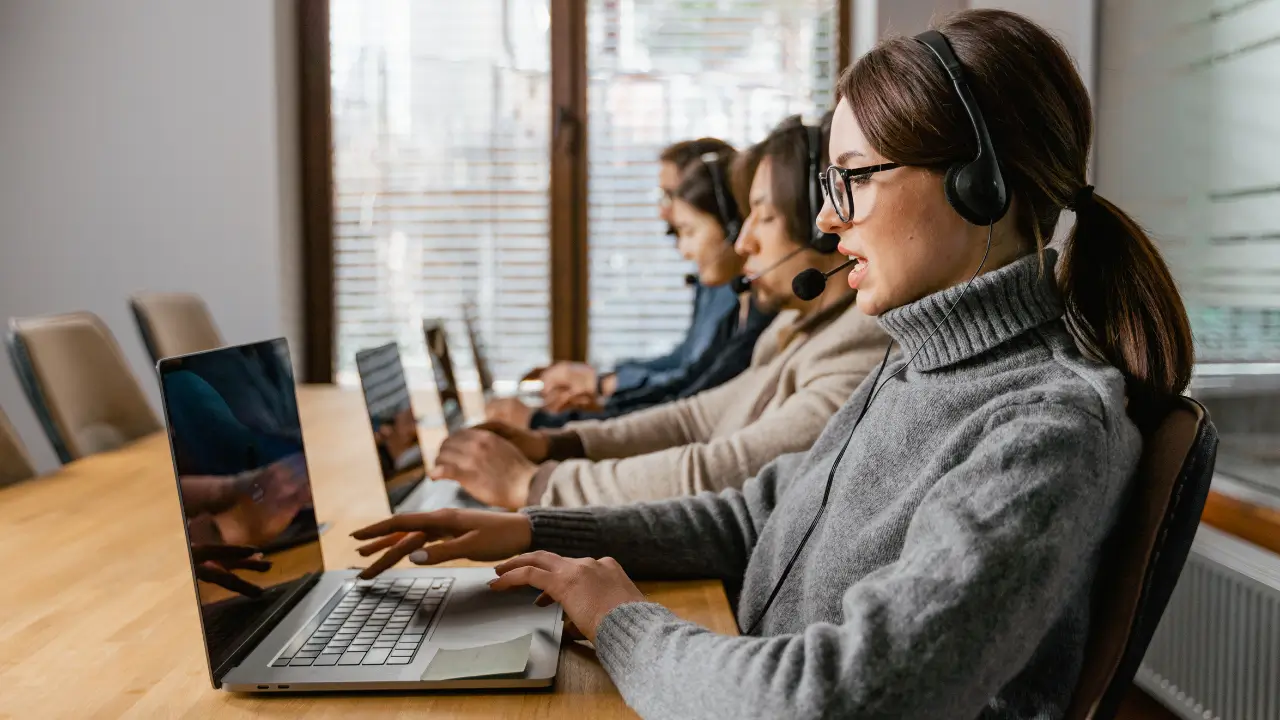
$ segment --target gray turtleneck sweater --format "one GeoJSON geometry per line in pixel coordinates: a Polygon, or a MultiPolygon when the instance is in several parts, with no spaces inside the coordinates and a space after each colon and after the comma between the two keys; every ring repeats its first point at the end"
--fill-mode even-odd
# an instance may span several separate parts
{"type": "MultiPolygon", "coordinates": [[[[630,705],[646,718],[1058,718],[1064,714],[1080,669],[1089,622],[1089,597],[1101,543],[1111,526],[1140,453],[1142,439],[1125,413],[1123,379],[1117,370],[1083,360],[1065,328],[1048,252],[1043,275],[1035,255],[980,277],[931,341],[925,340],[963,290],[958,286],[886,313],[878,321],[904,351],[886,367],[885,379],[919,348],[909,368],[884,384],[837,469],[829,507],[755,637],[717,635],[652,603],[630,603],[610,611],[597,631],[598,655],[630,705]]],[[[721,578],[737,596],[738,626],[750,628],[818,509],[829,471],[871,388],[869,380],[856,390],[808,453],[781,456],[739,490],[612,509],[530,510],[536,547],[571,556],[613,556],[633,578],[721,578]]]]}

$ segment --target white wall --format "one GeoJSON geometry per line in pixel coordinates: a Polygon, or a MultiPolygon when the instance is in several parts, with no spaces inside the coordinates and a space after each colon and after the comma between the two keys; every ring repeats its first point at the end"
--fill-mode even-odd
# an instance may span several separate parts
{"type": "Polygon", "coordinates": [[[1020,13],[1039,23],[1052,32],[1062,41],[1074,59],[1091,94],[1095,90],[1096,0],[854,0],[852,42],[854,59],[868,50],[881,36],[901,34],[915,34],[927,28],[932,20],[964,8],[999,8],[1020,13]]]}
{"type": "MultiPolygon", "coordinates": [[[[87,309],[104,317],[157,407],[154,374],[126,306],[127,295],[140,290],[186,290],[204,295],[227,339],[233,342],[289,334],[298,353],[299,308],[297,298],[298,208],[294,68],[292,64],[292,3],[285,0],[111,0],[0,0],[0,277],[0,318],[87,309]]],[[[0,366],[0,401],[42,469],[54,467],[55,459],[7,362],[0,366]]]]}
{"type": "Polygon", "coordinates": [[[1096,36],[1096,0],[968,0],[968,6],[975,8],[997,8],[1020,13],[1035,21],[1056,35],[1072,56],[1090,94],[1094,96],[1096,88],[1095,74],[1096,36]]]}

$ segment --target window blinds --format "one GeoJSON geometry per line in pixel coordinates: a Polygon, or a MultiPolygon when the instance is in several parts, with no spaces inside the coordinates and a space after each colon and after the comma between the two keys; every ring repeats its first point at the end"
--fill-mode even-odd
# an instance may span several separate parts
{"type": "Polygon", "coordinates": [[[798,113],[814,120],[831,105],[836,73],[836,2],[817,0],[588,0],[588,92],[590,312],[589,335],[591,360],[606,366],[624,358],[653,356],[674,347],[689,326],[692,292],[682,280],[693,268],[680,257],[657,214],[658,157],[664,147],[676,141],[704,136],[719,137],[740,148],[761,139],[784,117],[798,113]]]}
{"type": "Polygon", "coordinates": [[[548,225],[550,53],[546,4],[538,0],[470,0],[463,4],[422,0],[332,0],[331,9],[332,95],[334,132],[336,365],[339,382],[355,383],[354,352],[394,340],[400,344],[411,384],[429,384],[420,323],[423,318],[444,317],[463,387],[476,385],[460,305],[474,301],[495,375],[508,380],[549,358],[548,225]]]}

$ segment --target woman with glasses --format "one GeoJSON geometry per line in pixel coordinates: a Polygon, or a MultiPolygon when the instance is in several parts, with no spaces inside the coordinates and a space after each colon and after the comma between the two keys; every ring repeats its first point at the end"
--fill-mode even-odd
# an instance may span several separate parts
{"type": "Polygon", "coordinates": [[[1126,214],[1086,185],[1093,121],[1088,95],[1067,53],[1053,36],[1022,16],[998,10],[967,10],[949,17],[934,31],[884,41],[841,75],[821,227],[839,235],[859,308],[874,316],[902,349],[856,391],[809,452],[781,457],[738,491],[621,508],[534,509],[518,515],[453,512],[396,518],[356,533],[375,541],[366,550],[420,544],[424,535],[383,535],[409,529],[438,540],[417,558],[428,563],[460,556],[495,559],[534,549],[498,566],[497,590],[532,584],[563,605],[633,708],[647,718],[1059,718],[1065,715],[1081,670],[1100,552],[1136,469],[1144,432],[1157,424],[1189,380],[1193,347],[1183,304],[1155,246],[1126,214]],[[735,597],[741,638],[715,634],[646,601],[629,578],[722,578],[735,597]],[[1075,226],[1060,256],[1046,247],[1066,206],[1075,210],[1075,226]]]}

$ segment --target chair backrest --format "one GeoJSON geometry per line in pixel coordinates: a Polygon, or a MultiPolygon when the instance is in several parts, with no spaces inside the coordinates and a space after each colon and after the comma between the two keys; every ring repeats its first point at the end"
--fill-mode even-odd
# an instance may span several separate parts
{"type": "Polygon", "coordinates": [[[161,426],[111,333],[97,316],[85,311],[61,315],[11,320],[8,341],[10,357],[26,395],[61,461],[66,462],[122,446],[133,440],[159,430],[161,426]]]}
{"type": "Polygon", "coordinates": [[[6,485],[33,477],[35,473],[32,463],[15,431],[4,412],[0,410],[0,486],[6,485]]]}
{"type": "Polygon", "coordinates": [[[1219,436],[1202,404],[1183,396],[1154,432],[1144,439],[1144,451],[1128,498],[1102,553],[1103,561],[1094,583],[1090,631],[1082,670],[1066,718],[1100,720],[1114,717],[1131,684],[1189,554],[1212,479],[1219,436]]]}
{"type": "Polygon", "coordinates": [[[206,304],[199,295],[183,293],[139,293],[130,298],[130,305],[143,341],[153,361],[158,363],[160,359],[218,348],[226,345],[206,304]]]}

